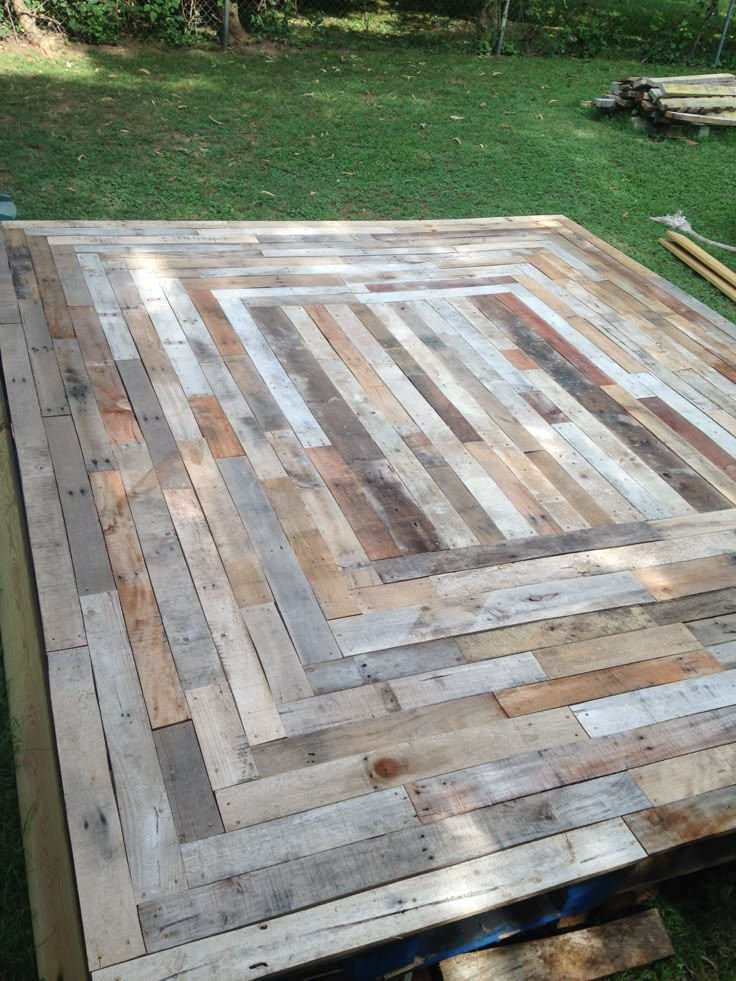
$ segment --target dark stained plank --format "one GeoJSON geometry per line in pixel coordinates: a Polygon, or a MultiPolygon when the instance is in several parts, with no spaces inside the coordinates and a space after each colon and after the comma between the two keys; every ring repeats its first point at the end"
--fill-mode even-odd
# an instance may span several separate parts
{"type": "MultiPolygon", "coordinates": [[[[427,470],[440,489],[481,544],[490,544],[497,543],[503,540],[503,536],[497,527],[450,466],[428,466],[427,470]]],[[[452,554],[458,553],[456,548],[452,554]]],[[[416,455],[421,459],[420,453],[416,455]]]]}
{"type": "Polygon", "coordinates": [[[319,447],[307,451],[311,460],[335,498],[369,558],[378,559],[401,555],[401,549],[394,540],[370,501],[361,482],[354,471],[348,466],[334,447],[319,447]]]}
{"type": "Polygon", "coordinates": [[[86,468],[72,418],[67,416],[45,418],[45,427],[58,488],[79,594],[83,596],[116,589],[86,468]]]}
{"type": "Polygon", "coordinates": [[[695,425],[660,399],[656,397],[639,399],[641,403],[659,417],[674,431],[685,438],[694,448],[726,473],[732,478],[736,477],[736,460],[695,425]]]}
{"type": "Polygon", "coordinates": [[[405,486],[386,460],[356,462],[352,470],[361,475],[361,483],[394,540],[403,551],[424,553],[441,548],[441,543],[437,532],[409,494],[405,486]]]}
{"type": "MultiPolygon", "coordinates": [[[[611,384],[612,380],[584,355],[563,338],[546,322],[513,294],[498,294],[496,298],[499,303],[504,305],[548,343],[555,351],[581,372],[588,381],[597,386],[611,384]]],[[[483,303],[478,302],[479,308],[484,309],[488,304],[487,298],[482,297],[483,303]]]]}
{"type": "Polygon", "coordinates": [[[145,368],[140,360],[117,361],[117,366],[131,404],[163,488],[173,488],[190,487],[190,482],[176,443],[145,368]]]}
{"type": "Polygon", "coordinates": [[[254,415],[261,429],[265,432],[286,430],[290,427],[287,420],[269,388],[256,369],[248,355],[244,353],[242,355],[225,358],[225,362],[232,376],[254,415]]]}
{"type": "Polygon", "coordinates": [[[154,732],[154,739],[175,826],[180,842],[192,841],[218,834],[224,831],[212,789],[210,785],[198,741],[192,723],[186,721],[178,724],[159,729],[154,732]]]}
{"type": "Polygon", "coordinates": [[[65,296],[47,240],[40,236],[33,236],[28,239],[28,246],[45,315],[53,338],[74,338],[74,330],[68,310],[65,296]]]}
{"type": "MultiPolygon", "coordinates": [[[[613,400],[608,393],[598,389],[590,389],[579,396],[580,403],[603,423],[653,470],[669,483],[680,496],[698,511],[711,511],[730,506],[724,497],[684,461],[660,442],[640,423],[613,400]]],[[[646,399],[640,401],[644,404],[651,401],[646,399]]]]}
{"type": "Polygon", "coordinates": [[[384,583],[395,582],[427,576],[543,557],[583,551],[592,548],[606,548],[659,540],[661,536],[656,526],[649,522],[635,522],[599,528],[583,529],[554,535],[540,536],[499,542],[489,545],[469,546],[435,554],[423,554],[375,562],[374,567],[384,583]]]}
{"type": "MultiPolygon", "coordinates": [[[[351,463],[357,460],[379,460],[383,458],[383,454],[344,400],[284,312],[274,307],[265,308],[251,307],[250,312],[302,397],[309,407],[332,443],[346,462],[351,463]]],[[[311,316],[323,317],[328,316],[324,310],[314,311],[309,308],[311,316]]]]}

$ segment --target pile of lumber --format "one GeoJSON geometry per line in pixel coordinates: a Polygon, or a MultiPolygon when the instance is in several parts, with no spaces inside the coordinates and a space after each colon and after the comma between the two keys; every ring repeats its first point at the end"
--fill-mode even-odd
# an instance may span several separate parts
{"type": "Polygon", "coordinates": [[[653,123],[667,123],[674,122],[705,126],[736,126],[736,76],[725,73],[719,74],[653,78],[631,77],[613,82],[610,92],[605,96],[593,100],[595,107],[609,111],[631,109],[646,117],[653,123]]]}
{"type": "Polygon", "coordinates": [[[736,273],[685,236],[669,230],[666,238],[659,239],[660,243],[678,258],[736,303],[736,273]]]}

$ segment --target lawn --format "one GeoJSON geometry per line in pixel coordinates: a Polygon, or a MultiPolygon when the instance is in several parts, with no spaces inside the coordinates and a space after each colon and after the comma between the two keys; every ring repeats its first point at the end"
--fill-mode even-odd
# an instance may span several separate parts
{"type": "MultiPolygon", "coordinates": [[[[580,103],[606,91],[612,78],[635,73],[657,74],[657,66],[629,61],[491,58],[396,47],[344,50],[255,48],[240,52],[80,49],[68,47],[49,59],[26,49],[0,48],[0,191],[13,193],[22,219],[284,219],[441,218],[496,215],[564,213],[733,319],[736,307],[656,244],[662,229],[649,218],[682,209],[705,236],[736,244],[734,193],[736,132],[716,133],[708,141],[654,140],[632,129],[625,119],[600,119],[580,103]]],[[[678,942],[677,962],[636,976],[643,978],[735,978],[736,964],[730,873],[709,874],[668,899],[667,915],[678,942]]],[[[0,979],[22,981],[33,976],[10,761],[10,730],[0,725],[0,979]]],[[[736,268],[735,254],[719,256],[736,268]]],[[[5,705],[0,691],[0,718],[6,719],[5,705]]],[[[678,67],[669,65],[661,74],[677,74],[678,67]]]]}

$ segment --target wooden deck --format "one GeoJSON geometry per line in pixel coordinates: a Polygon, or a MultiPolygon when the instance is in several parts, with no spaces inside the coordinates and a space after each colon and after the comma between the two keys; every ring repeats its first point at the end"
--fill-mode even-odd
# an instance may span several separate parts
{"type": "Polygon", "coordinates": [[[561,216],[448,222],[344,223],[6,223],[0,251],[0,348],[39,603],[53,717],[88,962],[95,981],[248,980],[336,957],[602,874],[736,828],[736,327],[561,216]]]}

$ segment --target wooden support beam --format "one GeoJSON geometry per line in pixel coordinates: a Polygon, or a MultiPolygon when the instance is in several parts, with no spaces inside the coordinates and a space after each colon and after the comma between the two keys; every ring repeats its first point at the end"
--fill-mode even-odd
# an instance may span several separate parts
{"type": "Polygon", "coordinates": [[[5,396],[0,394],[0,628],[10,716],[16,733],[16,776],[38,975],[48,981],[86,979],[87,969],[66,822],[63,809],[55,741],[48,698],[46,664],[29,549],[5,396]]]}

